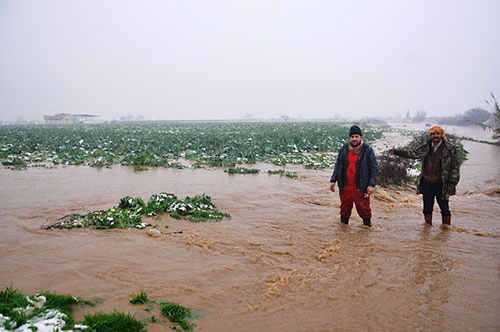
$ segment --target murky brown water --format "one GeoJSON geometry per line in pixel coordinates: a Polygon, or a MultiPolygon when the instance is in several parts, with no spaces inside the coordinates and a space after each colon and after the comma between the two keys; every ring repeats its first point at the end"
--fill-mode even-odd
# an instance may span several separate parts
{"type": "MultiPolygon", "coordinates": [[[[296,180],[262,173],[257,175],[229,175],[219,170],[196,170],[152,169],[146,172],[134,173],[129,168],[116,166],[111,169],[68,167],[48,170],[31,168],[25,171],[0,170],[0,287],[9,285],[31,294],[43,289],[101,301],[92,311],[118,309],[132,312],[142,319],[152,316],[141,308],[127,304],[130,295],[144,288],[152,298],[177,302],[196,309],[202,316],[195,321],[196,330],[208,331],[500,331],[500,148],[477,143],[466,143],[471,153],[463,168],[459,194],[450,200],[454,226],[447,230],[424,227],[421,215],[421,198],[410,191],[385,191],[379,188],[372,202],[374,213],[373,228],[365,229],[356,214],[348,227],[338,222],[338,195],[327,190],[330,171],[313,171],[290,168],[307,177],[296,180]],[[233,218],[219,223],[195,224],[163,216],[159,228],[164,234],[158,238],[147,237],[146,230],[40,230],[40,225],[69,213],[78,213],[115,206],[124,195],[148,197],[163,190],[181,196],[208,193],[220,209],[231,214],[233,218]],[[165,234],[181,230],[182,234],[165,234]]],[[[148,324],[149,331],[162,331],[167,328],[161,324],[148,324]]],[[[264,171],[269,165],[258,165],[264,171]]]]}

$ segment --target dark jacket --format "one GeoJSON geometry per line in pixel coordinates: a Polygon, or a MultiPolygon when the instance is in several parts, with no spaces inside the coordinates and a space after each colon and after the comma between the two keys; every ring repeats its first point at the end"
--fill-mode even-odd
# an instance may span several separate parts
{"type": "MultiPolygon", "coordinates": [[[[448,200],[450,196],[456,194],[456,187],[459,181],[460,177],[458,154],[457,149],[452,144],[445,140],[443,140],[444,146],[442,149],[441,169],[440,173],[441,179],[443,186],[441,199],[448,200]],[[451,190],[447,189],[451,186],[451,190]]],[[[419,159],[422,163],[422,169],[425,168],[426,162],[431,148],[432,140],[428,140],[428,142],[412,150],[405,150],[395,149],[394,154],[406,158],[419,159]]],[[[417,180],[417,194],[421,194],[421,189],[420,187],[424,174],[423,170],[417,180]]]]}
{"type": "MultiPolygon", "coordinates": [[[[373,149],[368,144],[363,144],[360,154],[356,163],[355,184],[359,191],[365,192],[368,186],[375,187],[378,173],[378,166],[373,149]]],[[[337,159],[333,173],[329,182],[338,182],[339,189],[342,190],[347,181],[348,155],[348,143],[345,143],[339,151],[337,159]]]]}

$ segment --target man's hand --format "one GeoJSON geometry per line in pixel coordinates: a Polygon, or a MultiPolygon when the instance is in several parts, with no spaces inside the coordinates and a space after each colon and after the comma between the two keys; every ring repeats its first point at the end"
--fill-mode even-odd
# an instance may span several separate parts
{"type": "Polygon", "coordinates": [[[335,192],[335,182],[331,182],[329,187],[332,192],[335,192]]]}
{"type": "Polygon", "coordinates": [[[396,149],[392,148],[388,150],[388,153],[392,155],[394,155],[395,151],[395,150],[396,149]]]}
{"type": "Polygon", "coordinates": [[[366,191],[368,195],[370,195],[374,192],[375,188],[374,187],[368,186],[367,189],[367,191],[366,191]]]}

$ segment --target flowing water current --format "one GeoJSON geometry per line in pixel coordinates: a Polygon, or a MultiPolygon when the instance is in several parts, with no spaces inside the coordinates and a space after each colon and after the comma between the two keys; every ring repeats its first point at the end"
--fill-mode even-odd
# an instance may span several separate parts
{"type": "MultiPolygon", "coordinates": [[[[451,198],[452,228],[440,229],[439,207],[435,206],[434,227],[423,225],[421,197],[410,190],[386,190],[378,187],[372,198],[373,228],[365,228],[354,210],[349,226],[339,224],[339,194],[329,192],[328,185],[331,170],[317,171],[294,167],[286,168],[299,173],[298,180],[266,174],[271,165],[255,165],[262,170],[260,174],[230,175],[219,169],[184,170],[157,168],[135,173],[128,167],[113,166],[112,170],[86,167],[30,168],[24,171],[0,170],[0,287],[11,286],[29,294],[45,290],[97,301],[97,307],[79,309],[76,313],[77,319],[87,312],[121,310],[133,313],[142,321],[157,313],[128,303],[132,293],[145,289],[153,299],[176,302],[194,309],[197,314],[195,330],[216,331],[500,331],[500,147],[466,141],[470,159],[462,165],[458,195],[451,198]],[[149,237],[146,229],[106,230],[75,229],[71,230],[42,230],[41,226],[69,213],[81,213],[116,206],[121,198],[127,195],[148,199],[153,193],[174,192],[179,198],[207,193],[221,211],[230,213],[232,217],[221,222],[195,223],[175,220],[164,214],[160,220],[144,219],[159,226],[162,236],[149,237]]],[[[162,317],[160,323],[148,323],[148,332],[169,330],[167,321],[162,317]]]]}

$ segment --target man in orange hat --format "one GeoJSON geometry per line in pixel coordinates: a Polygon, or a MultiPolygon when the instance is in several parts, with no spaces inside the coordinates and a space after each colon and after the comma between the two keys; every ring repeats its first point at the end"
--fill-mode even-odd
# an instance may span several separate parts
{"type": "Polygon", "coordinates": [[[432,225],[432,214],[435,198],[440,208],[442,217],[442,223],[446,225],[451,225],[451,213],[449,209],[449,196],[456,194],[456,187],[460,178],[458,154],[456,147],[449,143],[445,135],[444,129],[439,126],[433,126],[428,132],[430,139],[424,144],[413,150],[390,149],[388,153],[407,158],[418,159],[422,160],[422,170],[417,182],[417,194],[423,193],[423,212],[426,225],[432,225]]]}

